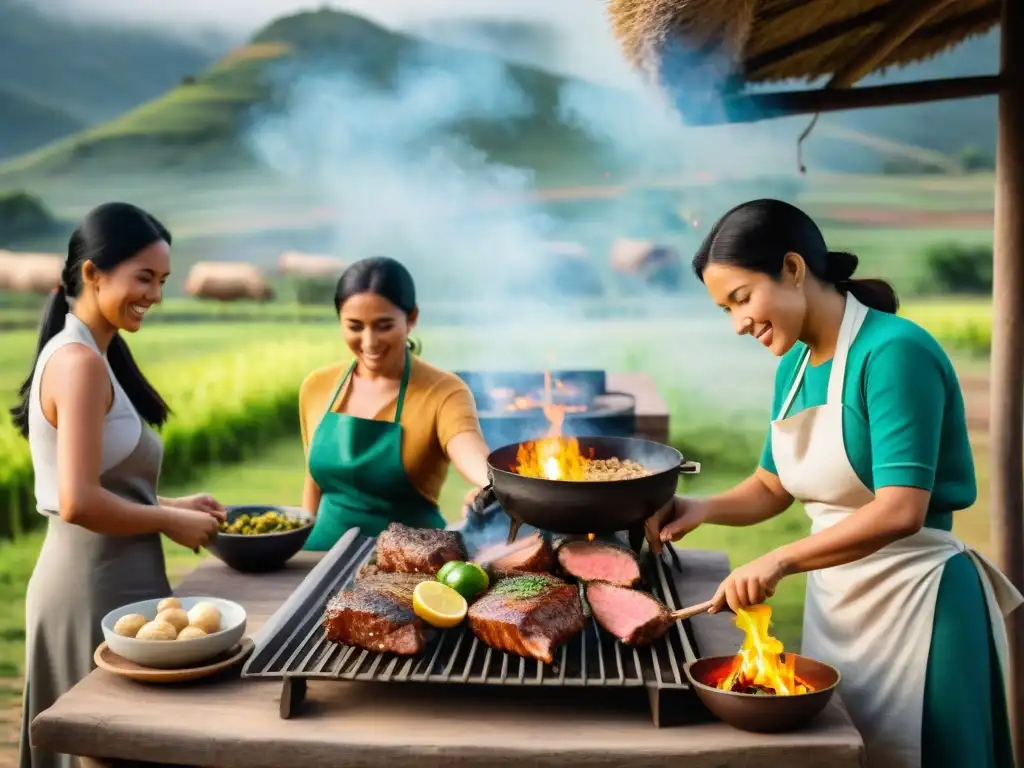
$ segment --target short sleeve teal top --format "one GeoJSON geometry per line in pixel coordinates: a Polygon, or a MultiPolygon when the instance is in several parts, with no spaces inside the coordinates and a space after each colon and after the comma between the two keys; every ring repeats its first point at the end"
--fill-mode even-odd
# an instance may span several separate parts
{"type": "MultiPolygon", "coordinates": [[[[851,465],[868,490],[894,486],[922,488],[932,493],[925,526],[951,531],[953,512],[969,507],[976,501],[977,487],[962,393],[952,363],[935,338],[911,320],[869,308],[862,326],[850,348],[842,397],[844,442],[851,465]]],[[[832,360],[813,367],[809,364],[787,416],[825,403],[832,360]]],[[[806,345],[798,343],[782,357],[775,378],[772,418],[776,419],[791,387],[806,345]]],[[[777,475],[769,432],[760,463],[765,470],[777,475]]]]}

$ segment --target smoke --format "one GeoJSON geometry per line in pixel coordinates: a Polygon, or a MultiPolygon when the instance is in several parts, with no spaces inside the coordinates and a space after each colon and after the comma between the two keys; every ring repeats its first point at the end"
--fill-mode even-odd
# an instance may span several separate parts
{"type": "Polygon", "coordinates": [[[268,167],[288,177],[301,179],[341,212],[334,231],[334,249],[352,259],[382,253],[396,256],[408,264],[416,276],[425,300],[494,295],[536,266],[554,221],[533,205],[491,206],[488,200],[525,197],[534,183],[530,171],[492,162],[457,131],[473,121],[500,122],[530,115],[535,106],[508,76],[502,61],[483,57],[456,74],[419,54],[402,62],[390,89],[376,90],[348,71],[325,71],[301,75],[286,87],[285,110],[258,121],[247,135],[249,146],[268,167]]]}

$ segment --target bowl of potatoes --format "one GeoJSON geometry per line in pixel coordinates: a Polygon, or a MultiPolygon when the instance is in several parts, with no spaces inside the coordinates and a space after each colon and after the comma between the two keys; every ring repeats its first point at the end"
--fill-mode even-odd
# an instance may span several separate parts
{"type": "Polygon", "coordinates": [[[135,602],[110,612],[102,620],[102,629],[108,647],[114,653],[141,666],[159,669],[183,669],[209,662],[234,648],[244,636],[247,618],[245,610],[235,602],[213,597],[195,597],[181,598],[170,597],[135,602]]]}

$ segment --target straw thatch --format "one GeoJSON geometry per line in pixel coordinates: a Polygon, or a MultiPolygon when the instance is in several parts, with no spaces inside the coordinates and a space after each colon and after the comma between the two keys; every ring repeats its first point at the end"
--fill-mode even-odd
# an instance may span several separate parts
{"type": "Polygon", "coordinates": [[[280,254],[277,264],[278,275],[307,278],[338,278],[348,265],[346,261],[337,257],[326,255],[304,253],[293,251],[289,251],[280,254]]]}
{"type": "Polygon", "coordinates": [[[242,262],[198,262],[191,269],[186,280],[185,289],[187,294],[193,297],[223,301],[246,300],[266,301],[274,298],[274,292],[256,266],[242,262]]]}
{"type": "Polygon", "coordinates": [[[0,250],[0,290],[21,293],[32,293],[44,295],[60,286],[64,260],[61,255],[37,253],[18,253],[0,250]]]}
{"type": "MultiPolygon", "coordinates": [[[[663,86],[676,87],[708,82],[707,68],[712,68],[716,87],[723,88],[749,82],[768,82],[793,78],[810,79],[831,75],[842,69],[858,49],[878,37],[898,12],[907,10],[908,0],[607,0],[611,23],[628,61],[663,86]],[[694,68],[704,68],[698,76],[693,74],[694,68]]],[[[999,0],[951,0],[880,62],[873,70],[925,60],[970,37],[985,33],[999,22],[999,0]]]]}

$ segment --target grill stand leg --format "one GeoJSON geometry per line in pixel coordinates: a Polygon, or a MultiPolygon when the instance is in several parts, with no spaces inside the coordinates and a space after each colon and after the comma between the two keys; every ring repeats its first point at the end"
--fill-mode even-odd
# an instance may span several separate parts
{"type": "Polygon", "coordinates": [[[510,517],[510,524],[507,542],[509,544],[513,543],[522,524],[522,522],[510,517]]]}
{"type": "Polygon", "coordinates": [[[307,683],[306,679],[287,676],[283,679],[282,691],[280,702],[280,719],[289,719],[297,714],[298,709],[306,697],[307,687],[307,683]]]}
{"type": "Polygon", "coordinates": [[[645,538],[645,528],[643,522],[638,525],[632,526],[628,531],[628,538],[630,547],[637,556],[641,554],[645,538]]]}
{"type": "Polygon", "coordinates": [[[647,690],[653,724],[657,728],[662,727],[662,699],[660,690],[653,686],[648,686],[647,690]]]}

